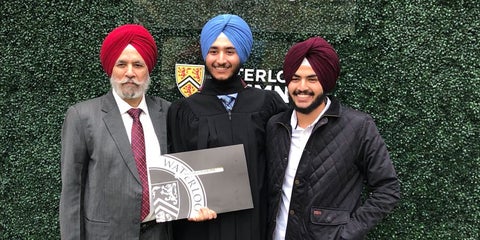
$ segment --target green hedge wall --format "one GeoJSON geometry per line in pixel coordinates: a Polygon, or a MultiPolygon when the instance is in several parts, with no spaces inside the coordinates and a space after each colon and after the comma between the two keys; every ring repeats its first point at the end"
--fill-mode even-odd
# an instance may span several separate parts
{"type": "Polygon", "coordinates": [[[60,189],[60,130],[66,108],[77,102],[104,94],[111,87],[97,59],[103,37],[113,28],[124,23],[140,23],[149,28],[157,41],[161,57],[152,75],[153,82],[149,93],[171,100],[181,97],[175,85],[174,63],[202,63],[197,41],[200,29],[207,19],[219,13],[234,13],[242,16],[250,23],[256,39],[251,59],[246,63],[246,68],[279,69],[284,55],[290,45],[309,36],[320,35],[328,39],[337,49],[342,61],[342,74],[335,93],[343,102],[355,108],[371,113],[387,143],[402,184],[402,199],[395,211],[368,235],[370,239],[480,239],[480,158],[479,154],[480,86],[480,2],[476,0],[433,0],[429,1],[411,0],[294,0],[272,1],[253,0],[147,1],[86,1],[9,0],[0,2],[0,70],[0,123],[0,239],[59,239],[58,208],[60,189]]]}

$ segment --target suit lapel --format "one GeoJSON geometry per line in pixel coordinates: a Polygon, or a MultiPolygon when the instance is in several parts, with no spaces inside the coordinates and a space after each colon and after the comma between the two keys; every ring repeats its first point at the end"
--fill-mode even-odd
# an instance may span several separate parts
{"type": "Polygon", "coordinates": [[[166,113],[162,107],[162,103],[158,100],[151,97],[146,96],[146,101],[148,109],[157,138],[159,142],[161,151],[162,155],[163,154],[167,153],[167,145],[166,118],[166,113]]]}
{"type": "Polygon", "coordinates": [[[127,133],[126,133],[124,124],[112,93],[110,90],[109,93],[103,98],[102,105],[102,110],[105,114],[103,120],[105,124],[107,129],[115,143],[121,155],[123,160],[133,175],[137,180],[140,185],[141,183],[133,154],[131,148],[127,133]]]}

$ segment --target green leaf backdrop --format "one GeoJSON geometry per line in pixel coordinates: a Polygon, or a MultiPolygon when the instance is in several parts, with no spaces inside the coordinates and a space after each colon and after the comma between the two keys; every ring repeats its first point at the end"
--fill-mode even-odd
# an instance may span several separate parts
{"type": "Polygon", "coordinates": [[[125,23],[141,23],[151,31],[158,42],[160,57],[152,76],[153,82],[148,94],[159,95],[171,101],[181,97],[175,86],[174,63],[201,63],[198,38],[201,27],[211,17],[219,13],[233,13],[244,17],[252,28],[255,40],[252,56],[246,64],[246,68],[279,69],[285,52],[293,43],[314,35],[324,36],[338,50],[342,64],[342,72],[335,94],[346,104],[373,115],[386,141],[402,184],[402,199],[395,211],[369,234],[369,239],[480,239],[480,158],[479,154],[480,86],[480,2],[476,0],[434,0],[430,1],[410,0],[299,0],[265,1],[260,0],[142,1],[71,1],[11,0],[0,3],[0,70],[0,123],[0,239],[59,239],[58,208],[60,189],[60,130],[66,108],[77,102],[104,94],[111,87],[100,65],[98,55],[102,40],[111,29],[125,23]]]}

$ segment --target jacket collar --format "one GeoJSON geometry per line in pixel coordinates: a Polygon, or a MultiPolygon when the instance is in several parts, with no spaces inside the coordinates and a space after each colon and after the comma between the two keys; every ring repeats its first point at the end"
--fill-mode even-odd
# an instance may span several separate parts
{"type": "Polygon", "coordinates": [[[339,101],[336,97],[332,96],[327,96],[329,97],[331,101],[331,105],[330,106],[324,114],[325,117],[336,117],[336,118],[340,117],[341,113],[341,105],[339,101]]]}
{"type": "MultiPolygon", "coordinates": [[[[342,109],[341,110],[341,105],[337,98],[333,96],[327,96],[329,97],[331,101],[331,105],[330,106],[324,114],[322,118],[317,122],[316,126],[318,126],[322,121],[325,117],[330,118],[336,118],[340,117],[342,109]]],[[[289,107],[291,108],[283,113],[276,122],[286,126],[290,126],[291,115],[293,112],[293,107],[289,107]]]]}

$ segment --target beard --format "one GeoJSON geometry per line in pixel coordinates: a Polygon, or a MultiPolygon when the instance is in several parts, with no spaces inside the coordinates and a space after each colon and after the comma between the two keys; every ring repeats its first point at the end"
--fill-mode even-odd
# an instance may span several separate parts
{"type": "MultiPolygon", "coordinates": [[[[318,95],[310,105],[306,107],[300,107],[296,105],[291,96],[290,94],[289,97],[289,103],[290,101],[293,105],[295,110],[303,114],[308,114],[315,110],[318,107],[323,103],[325,102],[326,98],[326,94],[322,93],[323,94],[318,95]]],[[[312,96],[314,95],[314,93],[310,91],[298,91],[298,90],[291,93],[294,95],[302,94],[306,94],[312,96]]]]}
{"type": "Polygon", "coordinates": [[[112,77],[111,76],[110,81],[112,87],[119,96],[123,99],[135,99],[143,96],[147,91],[151,82],[151,80],[149,76],[146,81],[142,83],[137,81],[133,79],[125,78],[120,81],[117,80],[112,77]],[[127,87],[122,85],[129,82],[133,83],[137,86],[129,86],[127,87]]]}

